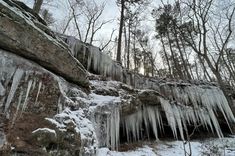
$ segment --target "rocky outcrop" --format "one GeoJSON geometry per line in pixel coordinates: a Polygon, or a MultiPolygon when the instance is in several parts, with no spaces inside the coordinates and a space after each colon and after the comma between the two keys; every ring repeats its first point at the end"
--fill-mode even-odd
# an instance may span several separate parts
{"type": "Polygon", "coordinates": [[[216,85],[211,83],[178,81],[166,79],[148,78],[141,75],[126,72],[123,68],[104,54],[96,47],[82,43],[72,37],[60,36],[65,41],[59,40],[52,31],[48,29],[41,19],[22,4],[12,0],[5,0],[0,2],[0,110],[0,155],[68,155],[94,156],[98,147],[108,147],[116,151],[121,143],[128,143],[135,142],[145,139],[158,139],[162,135],[171,133],[171,137],[184,140],[186,133],[198,126],[204,131],[211,132],[219,137],[223,137],[221,124],[226,124],[230,129],[229,124],[235,120],[224,94],[216,85]],[[103,76],[94,75],[89,72],[89,89],[85,69],[73,56],[80,60],[89,71],[103,76]],[[71,51],[69,51],[64,41],[70,44],[71,51]]]}
{"type": "Polygon", "coordinates": [[[86,96],[82,89],[75,85],[71,85],[61,78],[46,70],[40,66],[32,62],[13,54],[3,50],[0,50],[0,112],[1,112],[0,119],[1,123],[0,130],[0,155],[22,153],[28,155],[45,155],[48,153],[54,153],[54,155],[77,155],[77,153],[86,151],[80,146],[86,142],[86,147],[93,143],[85,140],[90,137],[81,137],[82,133],[78,130],[79,120],[72,119],[72,116],[81,116],[81,111],[69,116],[67,110],[67,115],[59,116],[55,116],[67,107],[74,108],[76,107],[80,109],[84,107],[80,99],[72,99],[75,95],[75,97],[79,96],[80,98],[86,96]],[[60,127],[58,127],[60,121],[62,122],[60,127]]]}
{"type": "Polygon", "coordinates": [[[0,40],[0,47],[18,55],[20,55],[36,62],[47,69],[63,77],[69,81],[84,86],[88,86],[88,81],[86,77],[86,72],[82,65],[69,53],[69,49],[67,48],[65,43],[54,36],[56,35],[51,31],[33,15],[29,12],[27,12],[20,6],[10,0],[5,0],[0,3],[0,40]]]}
{"type": "Polygon", "coordinates": [[[118,146],[118,142],[135,142],[144,139],[158,139],[166,134],[165,131],[171,131],[172,133],[171,137],[185,139],[185,130],[191,132],[194,126],[199,126],[201,131],[205,133],[209,131],[218,136],[219,137],[223,137],[223,129],[220,125],[231,128],[230,126],[235,122],[235,119],[226,99],[222,91],[218,87],[208,83],[191,83],[160,80],[153,87],[153,89],[135,89],[123,83],[114,81],[102,81],[97,77],[92,76],[91,87],[93,95],[91,97],[104,100],[95,100],[91,103],[93,108],[92,118],[94,123],[98,129],[99,134],[97,137],[100,142],[100,147],[107,146],[117,150],[118,146]],[[115,127],[114,130],[110,127],[115,127]]]}

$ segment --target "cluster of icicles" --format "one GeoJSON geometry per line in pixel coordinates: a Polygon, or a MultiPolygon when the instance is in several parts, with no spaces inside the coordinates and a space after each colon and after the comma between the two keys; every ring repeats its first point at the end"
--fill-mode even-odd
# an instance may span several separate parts
{"type": "Polygon", "coordinates": [[[162,117],[160,111],[164,111],[165,116],[175,138],[185,140],[184,132],[187,128],[187,126],[194,126],[201,125],[207,130],[218,135],[218,137],[224,137],[222,132],[216,116],[218,111],[222,113],[229,127],[229,122],[235,122],[235,119],[226,99],[223,93],[220,89],[216,87],[204,88],[197,86],[188,86],[183,88],[176,87],[172,87],[166,86],[166,89],[173,90],[173,92],[170,98],[173,98],[177,101],[181,101],[181,104],[175,102],[173,103],[169,102],[172,100],[167,100],[159,96],[161,107],[144,105],[141,110],[130,115],[120,118],[120,113],[118,107],[111,112],[111,116],[107,119],[106,128],[106,146],[114,150],[118,148],[120,136],[120,126],[123,126],[124,133],[128,142],[132,142],[142,140],[145,135],[149,137],[150,129],[153,133],[157,141],[158,139],[159,132],[164,132],[162,117]]]}
{"type": "Polygon", "coordinates": [[[99,48],[91,45],[87,45],[78,40],[74,37],[70,37],[66,38],[66,41],[70,47],[71,51],[73,56],[79,60],[82,58],[77,57],[79,56],[79,53],[82,53],[83,57],[82,59],[85,60],[87,59],[87,70],[91,70],[90,69],[94,71],[98,74],[105,76],[114,78],[114,77],[119,80],[122,81],[122,69],[123,71],[122,67],[112,60],[109,55],[106,54],[101,52],[99,48]],[[85,57],[87,56],[88,58],[85,57]]]}
{"type": "MultiPolygon", "coordinates": [[[[212,86],[208,86],[186,85],[183,87],[179,87],[176,85],[160,85],[154,81],[146,80],[141,77],[135,76],[135,81],[133,86],[137,88],[153,89],[162,93],[167,99],[159,96],[161,107],[144,105],[143,109],[135,113],[120,119],[119,107],[113,109],[107,117],[105,125],[106,136],[100,142],[104,145],[113,149],[117,149],[119,144],[120,126],[124,127],[125,133],[127,137],[127,141],[136,141],[141,140],[143,136],[149,136],[149,131],[142,132],[143,129],[148,130],[152,128],[155,138],[158,139],[159,130],[164,132],[162,118],[160,112],[160,110],[165,112],[165,116],[175,138],[178,138],[178,134],[180,134],[180,138],[184,140],[185,139],[184,132],[187,128],[187,125],[201,125],[209,131],[216,133],[220,137],[224,137],[216,117],[218,110],[222,113],[229,127],[229,122],[235,122],[234,116],[222,91],[218,87],[212,86]],[[144,124],[145,128],[142,127],[144,124]]],[[[86,45],[78,40],[74,37],[67,37],[66,40],[72,51],[72,55],[79,59],[79,53],[83,54],[83,60],[87,60],[87,69],[91,69],[98,74],[111,77],[116,80],[115,76],[120,78],[118,80],[123,82],[123,72],[122,67],[118,65],[107,55],[100,52],[99,48],[92,46],[86,45]]],[[[128,84],[132,84],[130,81],[131,77],[125,82],[128,84]]]]}

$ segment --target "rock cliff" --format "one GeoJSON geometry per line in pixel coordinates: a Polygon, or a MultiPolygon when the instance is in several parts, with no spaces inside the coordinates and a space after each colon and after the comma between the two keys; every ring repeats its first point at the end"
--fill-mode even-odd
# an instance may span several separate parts
{"type": "Polygon", "coordinates": [[[34,61],[36,62],[45,68],[57,74],[62,76],[69,81],[82,85],[87,86],[88,82],[86,76],[86,72],[81,64],[70,54],[67,46],[55,36],[53,32],[49,30],[49,28],[38,20],[35,16],[30,13],[25,11],[23,8],[12,1],[5,0],[0,3],[1,14],[0,15],[0,25],[1,29],[0,33],[1,37],[0,40],[0,44],[1,48],[34,61]]]}
{"type": "Polygon", "coordinates": [[[50,30],[41,19],[23,4],[13,0],[0,0],[0,113],[0,155],[71,155],[94,156],[99,147],[107,147],[113,150],[118,150],[120,144],[161,138],[170,137],[182,140],[187,140],[187,132],[191,132],[196,127],[203,132],[212,132],[214,136],[223,137],[224,127],[230,129],[235,120],[224,94],[216,84],[201,82],[190,82],[151,78],[133,74],[128,72],[106,55],[100,52],[97,47],[85,44],[72,37],[59,35],[50,30]]]}

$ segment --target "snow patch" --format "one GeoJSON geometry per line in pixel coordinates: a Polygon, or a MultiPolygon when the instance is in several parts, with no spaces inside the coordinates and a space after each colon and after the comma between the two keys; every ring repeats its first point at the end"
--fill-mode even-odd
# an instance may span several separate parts
{"type": "Polygon", "coordinates": [[[54,134],[55,138],[56,137],[56,133],[55,130],[54,130],[47,128],[39,128],[35,130],[31,133],[36,133],[42,131],[47,133],[51,133],[54,134]]]}

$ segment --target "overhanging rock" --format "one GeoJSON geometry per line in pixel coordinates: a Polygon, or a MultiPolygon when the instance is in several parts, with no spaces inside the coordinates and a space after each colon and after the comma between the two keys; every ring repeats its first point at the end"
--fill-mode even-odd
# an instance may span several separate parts
{"type": "Polygon", "coordinates": [[[25,57],[36,62],[45,68],[63,77],[69,81],[84,86],[88,86],[88,81],[86,77],[87,76],[86,71],[79,61],[74,58],[69,52],[69,50],[64,42],[56,38],[52,31],[49,30],[47,26],[43,25],[35,16],[28,12],[27,12],[13,1],[9,0],[0,1],[0,7],[0,47],[18,55],[25,57]]]}
{"type": "Polygon", "coordinates": [[[235,122],[235,119],[226,99],[222,91],[215,85],[207,83],[193,83],[166,81],[158,81],[154,87],[151,85],[148,87],[153,89],[134,89],[120,82],[112,81],[103,81],[91,80],[92,92],[99,95],[92,95],[92,97],[98,97],[98,99],[104,99],[107,101],[95,100],[92,104],[93,118],[100,146],[106,146],[110,147],[114,150],[118,148],[119,144],[124,138],[127,143],[140,141],[150,137],[150,133],[152,139],[158,140],[159,136],[166,133],[166,128],[171,131],[174,138],[183,140],[187,139],[185,133],[190,130],[190,128],[199,126],[204,132],[211,132],[219,137],[223,137],[223,130],[221,125],[227,125],[228,127],[235,122]],[[112,91],[116,89],[117,93],[112,91]]]}

